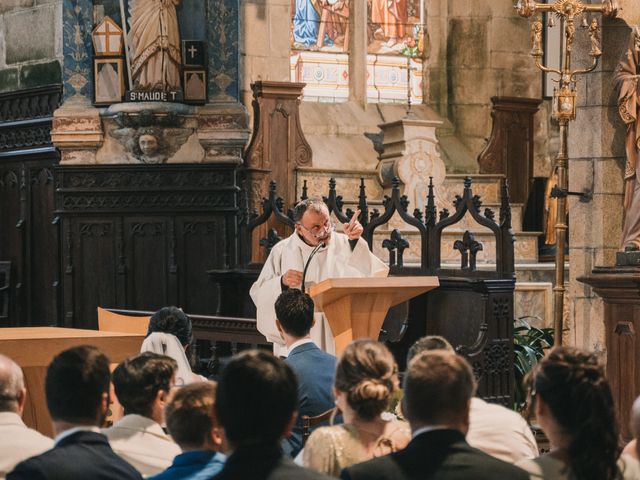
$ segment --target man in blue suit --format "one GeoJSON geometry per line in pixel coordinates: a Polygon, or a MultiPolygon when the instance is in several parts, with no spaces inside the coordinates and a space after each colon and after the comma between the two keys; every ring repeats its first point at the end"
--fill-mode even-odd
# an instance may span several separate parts
{"type": "Polygon", "coordinates": [[[318,348],[310,338],[310,330],[314,323],[314,304],[312,299],[298,289],[290,288],[284,291],[275,302],[276,324],[285,342],[288,354],[285,361],[295,372],[298,382],[299,415],[291,435],[282,442],[284,453],[292,457],[296,456],[302,448],[302,431],[301,416],[316,416],[336,406],[332,393],[335,374],[336,358],[318,348]]]}
{"type": "Polygon", "coordinates": [[[54,447],[42,454],[23,461],[7,476],[7,480],[58,480],[81,479],[104,480],[143,480],[137,470],[114,453],[109,444],[107,437],[100,433],[99,427],[103,424],[109,405],[110,371],[108,358],[96,348],[92,346],[79,346],[65,350],[55,357],[47,369],[45,388],[47,406],[53,421],[53,427],[56,434],[54,447]]]}

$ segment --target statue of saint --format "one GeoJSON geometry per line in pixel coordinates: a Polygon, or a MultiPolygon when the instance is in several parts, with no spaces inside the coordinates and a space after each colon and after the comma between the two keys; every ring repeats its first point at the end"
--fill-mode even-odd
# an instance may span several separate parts
{"type": "Polygon", "coordinates": [[[531,25],[532,41],[533,46],[531,52],[532,55],[543,55],[542,43],[543,27],[542,22],[538,19],[531,25]]]}
{"type": "Polygon", "coordinates": [[[129,0],[130,26],[129,37],[130,59],[133,84],[133,89],[147,91],[151,90],[168,91],[180,89],[180,68],[181,62],[179,29],[176,8],[182,0],[129,0]]]}
{"type": "Polygon", "coordinates": [[[591,48],[590,55],[594,56],[598,56],[602,54],[600,46],[600,30],[598,22],[596,18],[594,17],[588,29],[591,43],[591,48]]]}
{"type": "Polygon", "coordinates": [[[635,250],[640,249],[640,171],[639,155],[640,149],[640,125],[638,121],[638,116],[640,112],[640,27],[635,27],[632,33],[628,47],[616,69],[614,77],[614,82],[618,91],[618,110],[621,117],[627,126],[627,130],[625,146],[626,150],[626,161],[624,177],[625,181],[625,190],[624,201],[625,215],[622,239],[622,247],[628,250],[635,250]]]}

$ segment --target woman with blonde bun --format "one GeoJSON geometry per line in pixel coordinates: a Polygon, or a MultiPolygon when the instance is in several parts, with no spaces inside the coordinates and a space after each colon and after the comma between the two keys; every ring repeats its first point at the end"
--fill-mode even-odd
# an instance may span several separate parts
{"type": "Polygon", "coordinates": [[[348,466],[391,453],[405,447],[410,440],[410,429],[407,423],[381,415],[386,411],[393,396],[398,389],[397,366],[391,353],[383,344],[370,340],[357,340],[346,348],[337,364],[334,388],[335,404],[343,414],[344,424],[316,429],[309,438],[303,451],[303,464],[307,467],[326,474],[338,477],[342,469],[348,466]]]}

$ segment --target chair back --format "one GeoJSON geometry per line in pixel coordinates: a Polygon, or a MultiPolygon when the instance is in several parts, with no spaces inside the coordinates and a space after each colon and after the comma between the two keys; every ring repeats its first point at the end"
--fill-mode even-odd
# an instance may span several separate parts
{"type": "Polygon", "coordinates": [[[127,333],[146,334],[148,329],[149,322],[151,317],[149,316],[131,316],[115,313],[101,307],[97,307],[98,321],[98,330],[103,331],[127,333]]]}
{"type": "Polygon", "coordinates": [[[334,417],[336,413],[337,409],[334,407],[316,416],[309,416],[305,415],[301,416],[302,430],[302,443],[303,448],[314,427],[320,424],[328,421],[334,417]]]}

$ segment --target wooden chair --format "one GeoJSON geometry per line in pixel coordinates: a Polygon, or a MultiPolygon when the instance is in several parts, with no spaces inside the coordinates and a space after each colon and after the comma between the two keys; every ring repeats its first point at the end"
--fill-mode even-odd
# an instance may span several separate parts
{"type": "Polygon", "coordinates": [[[312,429],[320,424],[328,421],[332,419],[335,415],[337,411],[336,406],[316,416],[309,416],[305,415],[301,416],[302,428],[302,442],[303,448],[311,433],[312,429]]]}
{"type": "Polygon", "coordinates": [[[146,334],[151,316],[129,316],[115,313],[101,307],[97,307],[98,321],[98,329],[102,331],[146,334]]]}
{"type": "MultiPolygon", "coordinates": [[[[101,307],[97,307],[98,321],[98,330],[103,331],[114,332],[146,334],[151,316],[131,316],[115,313],[101,307]]],[[[124,416],[124,410],[117,398],[112,383],[110,389],[110,410],[106,419],[106,425],[110,426],[124,416]]],[[[110,366],[112,370],[118,365],[114,364],[110,366]]]]}

